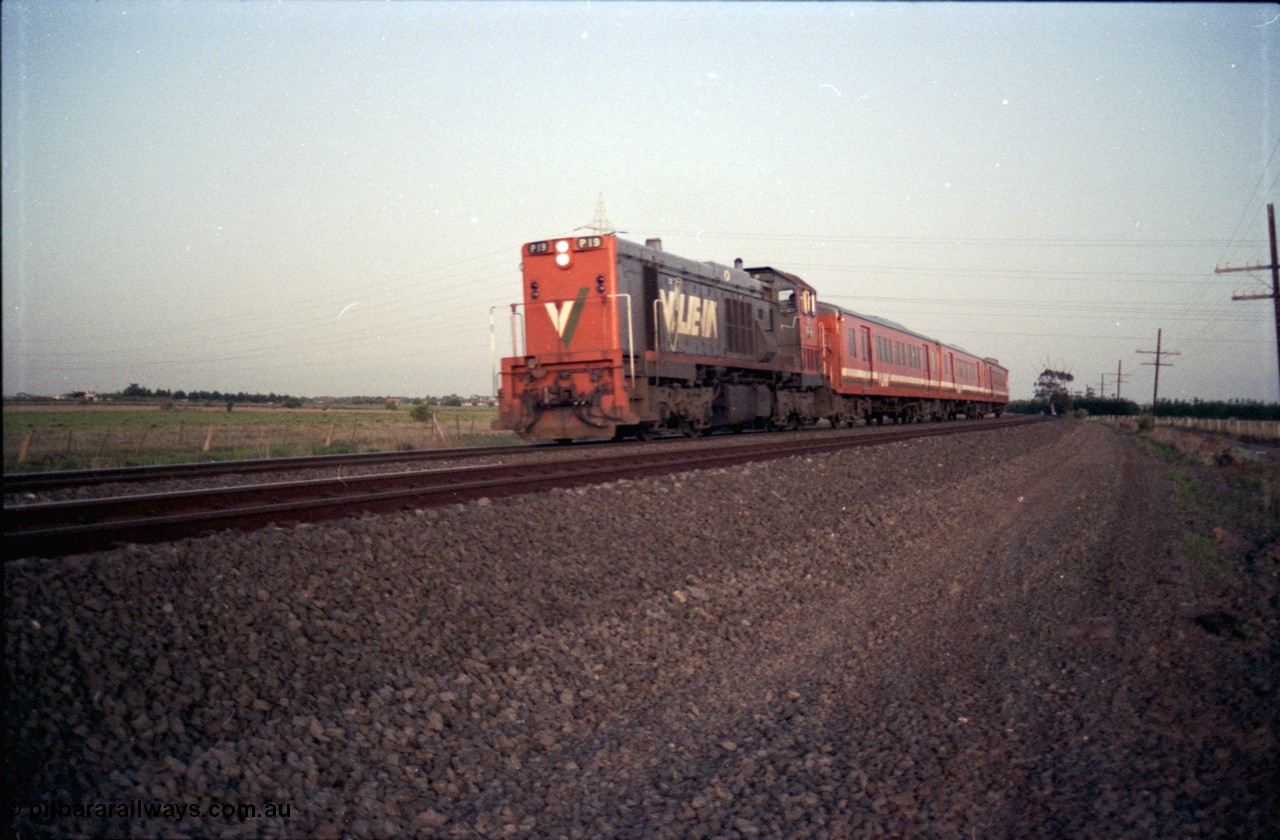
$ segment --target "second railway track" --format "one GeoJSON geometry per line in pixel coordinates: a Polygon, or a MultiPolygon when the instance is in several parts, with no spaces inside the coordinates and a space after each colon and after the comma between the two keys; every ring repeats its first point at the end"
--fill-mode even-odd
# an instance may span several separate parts
{"type": "Polygon", "coordinates": [[[901,441],[924,436],[990,431],[1039,420],[1038,418],[953,424],[925,424],[840,434],[792,438],[776,435],[709,447],[617,452],[606,446],[586,457],[564,460],[430,469],[266,483],[5,506],[5,557],[55,556],[99,550],[123,543],[175,540],[233,528],[245,530],[276,524],[322,521],[349,516],[429,507],[617,480],[901,441]]]}
{"type": "Polygon", "coordinates": [[[532,449],[528,443],[508,446],[464,448],[291,457],[266,459],[187,463],[156,466],[133,466],[92,469],[22,473],[5,477],[5,493],[10,495],[112,484],[135,484],[171,480],[199,480],[221,476],[269,473],[299,472],[383,465],[391,463],[425,463],[501,456],[528,452],[532,449]]]}

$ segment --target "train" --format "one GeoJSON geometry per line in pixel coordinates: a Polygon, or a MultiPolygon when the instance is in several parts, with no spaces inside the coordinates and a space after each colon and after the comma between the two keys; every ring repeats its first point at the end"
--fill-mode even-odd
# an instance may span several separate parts
{"type": "Polygon", "coordinates": [[[722,431],[801,429],[826,421],[831,426],[1000,416],[1008,404],[1008,371],[994,358],[983,358],[885,319],[822,302],[812,286],[795,274],[767,266],[752,268],[686,259],[666,252],[658,238],[639,244],[606,232],[533,241],[522,246],[522,299],[510,305],[512,355],[501,360],[498,385],[499,414],[493,425],[531,441],[639,438],[678,433],[687,436],[722,431]]]}

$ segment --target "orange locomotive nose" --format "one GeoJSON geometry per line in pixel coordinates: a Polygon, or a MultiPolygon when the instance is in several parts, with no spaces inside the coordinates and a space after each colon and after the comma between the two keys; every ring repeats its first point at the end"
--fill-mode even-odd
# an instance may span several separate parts
{"type": "Polygon", "coordinates": [[[629,394],[623,364],[625,330],[621,327],[629,302],[616,293],[617,261],[616,236],[598,235],[527,243],[523,252],[524,300],[513,308],[521,309],[524,329],[524,357],[503,360],[499,423],[528,438],[545,439],[613,437],[617,427],[628,423],[629,394]]]}

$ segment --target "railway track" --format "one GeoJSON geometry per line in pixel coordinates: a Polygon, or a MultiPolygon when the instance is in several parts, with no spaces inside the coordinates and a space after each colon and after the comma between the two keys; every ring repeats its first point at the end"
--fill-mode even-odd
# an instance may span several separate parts
{"type": "Polygon", "coordinates": [[[226,461],[59,471],[19,474],[5,477],[5,494],[13,494],[121,483],[135,484],[168,480],[195,480],[217,476],[275,472],[287,472],[328,469],[339,470],[350,467],[397,463],[450,461],[483,457],[497,457],[530,452],[530,444],[509,446],[460,448],[292,457],[267,459],[226,461]]]}
{"type": "MultiPolygon", "coordinates": [[[[1038,421],[1040,417],[998,421],[901,426],[867,432],[798,437],[771,435],[738,443],[694,448],[662,448],[616,453],[608,446],[589,456],[566,460],[430,469],[117,496],[91,499],[5,505],[5,557],[55,556],[99,550],[124,543],[169,541],[229,529],[250,530],[272,524],[324,521],[348,516],[429,507],[619,480],[888,443],[929,436],[990,431],[1038,421]]],[[[270,463],[278,470],[282,461],[306,459],[278,459],[270,463]]],[[[248,462],[256,472],[262,462],[248,462]]]]}

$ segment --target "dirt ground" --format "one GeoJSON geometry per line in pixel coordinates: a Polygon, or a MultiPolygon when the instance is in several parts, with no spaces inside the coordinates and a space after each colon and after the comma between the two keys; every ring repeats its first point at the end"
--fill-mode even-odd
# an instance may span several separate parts
{"type": "Polygon", "coordinates": [[[6,565],[6,756],[10,827],[21,837],[66,835],[337,837],[1263,837],[1280,821],[1277,793],[1280,666],[1280,469],[1268,453],[1240,446],[1229,459],[1086,422],[1060,420],[1034,426],[418,512],[6,565]],[[85,802],[195,805],[184,819],[84,812],[85,802]],[[209,816],[218,803],[251,803],[257,810],[227,821],[209,816]]]}

